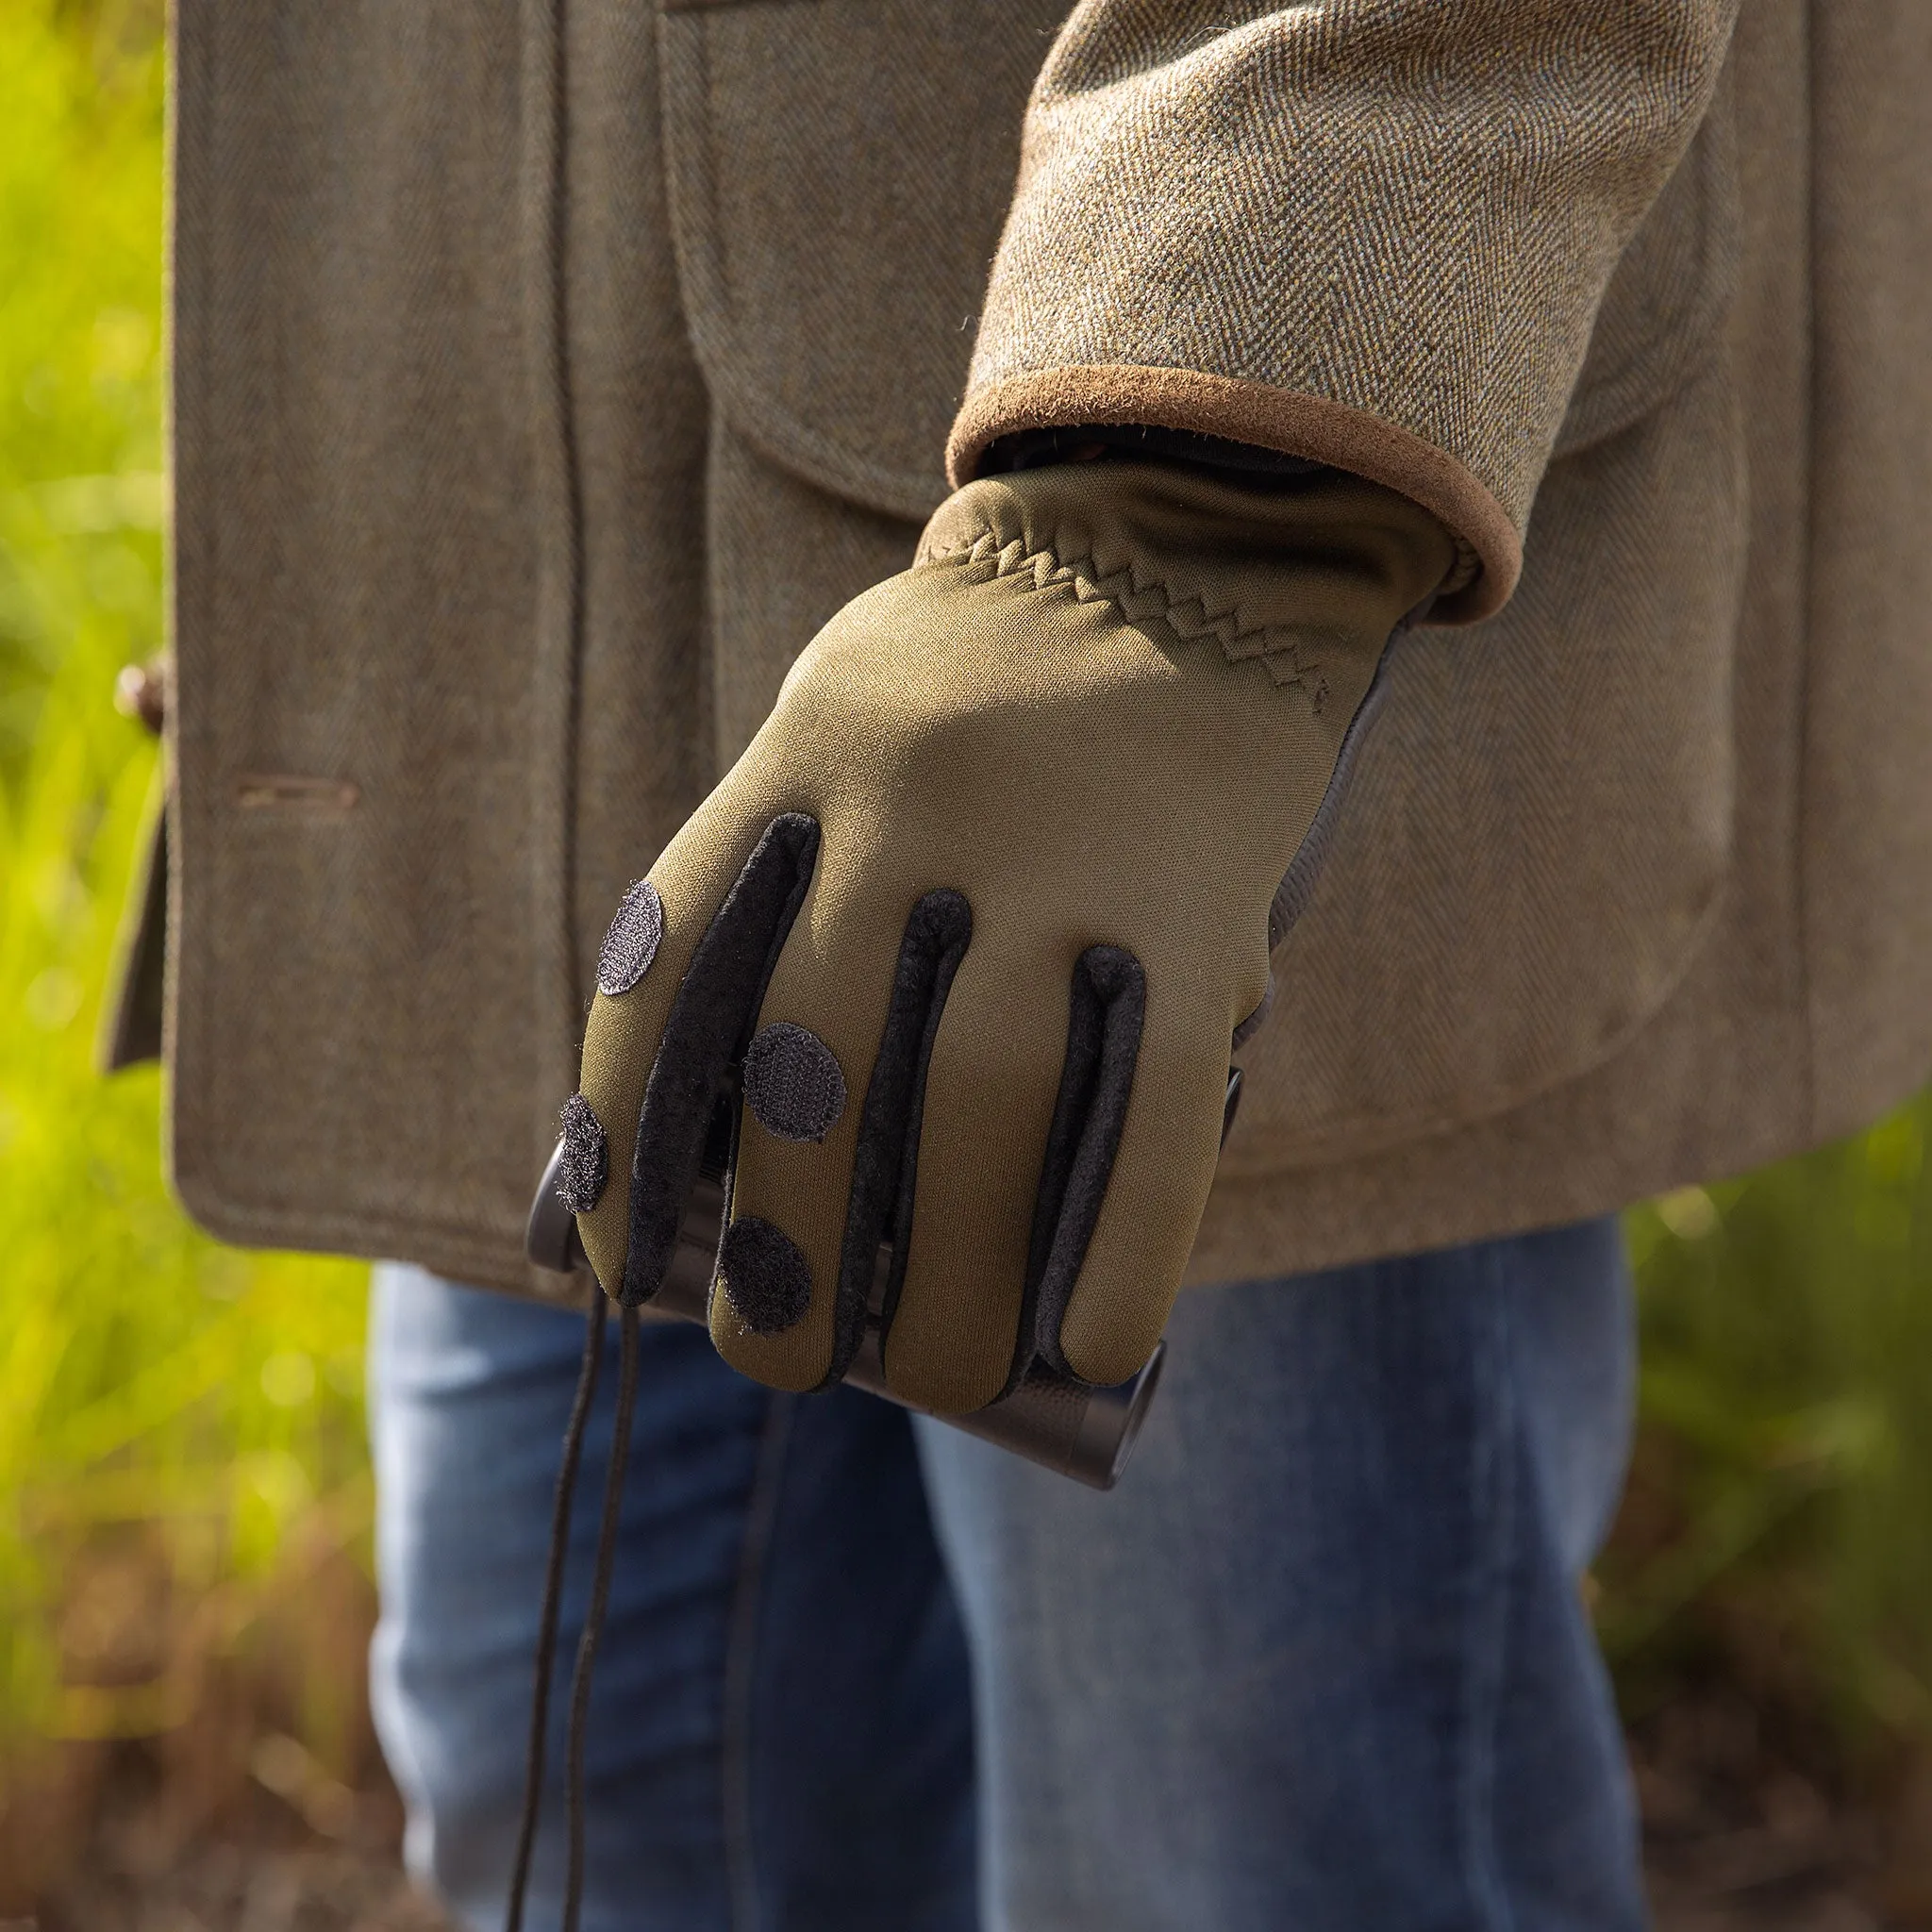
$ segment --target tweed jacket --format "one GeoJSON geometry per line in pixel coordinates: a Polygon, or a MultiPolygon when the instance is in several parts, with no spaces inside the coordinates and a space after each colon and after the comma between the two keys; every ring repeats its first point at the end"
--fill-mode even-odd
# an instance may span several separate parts
{"type": "Polygon", "coordinates": [[[1277,955],[1274,1017],[1244,1052],[1249,1091],[1193,1256],[1196,1280],[1307,1268],[1565,1219],[1764,1160],[1853,1128],[1910,1090],[1932,1065],[1932,10],[1918,0],[801,0],[648,7],[636,0],[483,0],[465,8],[180,0],[174,193],[174,635],[166,1028],[175,1179],[197,1218],[234,1241],[406,1257],[471,1281],[526,1289],[520,1229],[573,1073],[599,935],[623,892],[758,726],[791,658],[842,601],[909,561],[921,522],[998,438],[1038,426],[1125,422],[1205,432],[1353,469],[1425,505],[1461,547],[1461,588],[1398,651],[1315,901],[1277,955]]]}

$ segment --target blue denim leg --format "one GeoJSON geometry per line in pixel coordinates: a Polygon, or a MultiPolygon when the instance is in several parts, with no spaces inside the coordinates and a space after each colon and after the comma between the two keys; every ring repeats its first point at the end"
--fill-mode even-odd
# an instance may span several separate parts
{"type": "Polygon", "coordinates": [[[985,1910],[991,1932],[1628,1932],[1643,1924],[1633,1812],[1618,1726],[1577,1585],[1623,1481],[1633,1367],[1628,1284],[1616,1224],[1607,1222],[1291,1280],[1241,1284],[1184,1295],[1170,1324],[1170,1363],[1134,1461],[1114,1494],[1087,1493],[937,1424],[919,1425],[938,1526],[964,1608],[977,1682],[985,1910]]]}
{"type": "MultiPolygon", "coordinates": [[[[975,1655],[990,1923],[1003,1932],[1511,1927],[1525,1932],[1623,1932],[1641,1924],[1631,1812],[1615,1724],[1574,1585],[1621,1483],[1631,1369],[1628,1292],[1613,1224],[1606,1223],[1289,1282],[1243,1284],[1185,1297],[1172,1325],[1173,1366],[1122,1490],[1098,1498],[935,1426],[922,1441],[975,1655]]],[[[622,1558],[591,1735],[591,1927],[968,1931],[974,1924],[966,1665],[901,1417],[861,1396],[774,1398],[725,1371],[697,1331],[651,1329],[622,1558]]],[[[375,1663],[378,1722],[412,1809],[411,1856],[479,1928],[497,1923],[519,1787],[528,1656],[556,1452],[578,1353],[576,1322],[391,1269],[378,1282],[374,1356],[385,1613],[375,1663]]],[[[568,1641],[581,1608],[614,1362],[577,1522],[568,1641]]],[[[560,1813],[554,1794],[531,1924],[555,1922],[560,1813]]]]}
{"type": "MultiPolygon", "coordinates": [[[[728,1371],[697,1329],[648,1324],[619,1557],[590,1726],[587,1932],[970,1932],[975,1924],[971,1710],[962,1638],[936,1551],[906,1418],[851,1391],[807,1401],[775,1396],[728,1371]]],[[[383,1612],[372,1660],[376,1724],[409,1808],[409,1860],[478,1932],[499,1926],[521,1794],[533,1645],[553,1485],[581,1346],[581,1321],[392,1267],[377,1270],[370,1350],[383,1612]]],[[[527,1922],[535,1932],[558,1923],[562,1860],[563,1690],[587,1593],[616,1374],[614,1338],[590,1437],[575,1524],[550,1757],[552,1775],[527,1922]]]]}

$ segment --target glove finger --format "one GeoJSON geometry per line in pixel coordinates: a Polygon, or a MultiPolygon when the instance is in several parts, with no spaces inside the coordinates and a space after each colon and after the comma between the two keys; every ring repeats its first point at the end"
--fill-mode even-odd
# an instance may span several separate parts
{"type": "Polygon", "coordinates": [[[1066,1037],[1064,989],[1069,960],[1005,949],[977,935],[959,967],[933,1039],[923,1097],[899,1185],[912,1196],[894,1264],[902,1272],[887,1308],[882,1351],[887,1380],[906,1399],[944,1414],[983,1407],[1006,1389],[1023,1354],[1020,1346],[1036,1200],[1056,1105],[1066,1037]]]}
{"type": "MultiPolygon", "coordinates": [[[[1133,1375],[1153,1353],[1177,1292],[1211,1188],[1227,1102],[1227,1024],[1220,1012],[1187,1014],[1162,1008],[1182,978],[1149,972],[1145,1018],[1124,1095],[1118,1085],[1124,1055],[1104,1039],[1094,1053],[1093,1103],[1078,1144],[1035,1303],[1036,1334],[1041,1354],[1084,1381],[1108,1387],[1133,1375]]],[[[1082,1030],[1077,996],[1072,1034],[1082,1030]]]]}
{"type": "Polygon", "coordinates": [[[587,1019],[577,1093],[563,1110],[569,1167],[576,1170],[565,1198],[575,1211],[584,1248],[600,1283],[613,1295],[621,1288],[626,1254],[631,1169],[643,1091],[669,1012],[700,940],[772,814],[731,795],[728,786],[712,794],[661,853],[648,875],[629,888],[599,952],[597,990],[587,1019]]]}
{"type": "Polygon", "coordinates": [[[628,974],[635,949],[622,942],[623,911],[600,959],[600,987],[586,1033],[581,1095],[608,1138],[611,1184],[578,1224],[598,1280],[626,1307],[654,1295],[671,1260],[685,1200],[693,1180],[716,1093],[747,1033],[770,968],[808,885],[818,842],[817,822],[799,813],[746,814],[724,806],[693,817],[644,882],[660,909],[641,915],[661,934],[636,978],[628,974]],[[619,972],[614,979],[605,974],[614,952],[619,972]]]}
{"type": "Polygon", "coordinates": [[[710,1325],[719,1353],[741,1371],[776,1387],[814,1389],[842,1374],[861,1341],[877,1250],[891,1216],[909,1079],[936,985],[963,950],[971,919],[958,894],[931,894],[906,919],[902,905],[853,903],[822,873],[779,958],[744,1064],[744,1102],[732,1185],[731,1220],[722,1248],[710,1325]]]}

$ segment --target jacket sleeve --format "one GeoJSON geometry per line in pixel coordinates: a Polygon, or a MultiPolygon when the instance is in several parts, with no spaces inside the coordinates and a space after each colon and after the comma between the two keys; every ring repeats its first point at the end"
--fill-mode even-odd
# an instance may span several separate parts
{"type": "Polygon", "coordinates": [[[949,444],[953,481],[968,480],[991,441],[1027,428],[1132,422],[1203,433],[1332,463],[1400,491],[1437,514],[1464,548],[1466,582],[1434,614],[1469,622],[1501,608],[1520,574],[1523,530],[1617,258],[1693,136],[1724,59],[1738,0],[1632,0],[1604,8],[1562,0],[1082,0],[1055,42],[1029,103],[1016,194],[993,264],[967,391],[949,444]]]}

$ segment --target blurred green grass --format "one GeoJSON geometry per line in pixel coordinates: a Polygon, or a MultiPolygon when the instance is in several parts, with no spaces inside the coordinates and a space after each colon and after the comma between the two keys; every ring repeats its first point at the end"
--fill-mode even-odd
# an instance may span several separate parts
{"type": "MultiPolygon", "coordinates": [[[[196,1234],[170,1200],[158,1162],[159,1079],[152,1068],[102,1080],[92,1058],[115,929],[156,775],[153,741],[111,705],[117,671],[160,648],[163,511],[160,356],[163,68],[158,5],[0,0],[0,1764],[42,1776],[31,1741],[150,1733],[181,1721],[220,1655],[243,1647],[298,1545],[311,1563],[318,1534],[353,1549],[366,1538],[370,1493],[359,1424],[363,1269],[347,1263],[238,1254],[196,1234]]],[[[326,1743],[344,1687],[317,1681],[300,1691],[297,1722],[326,1743]]]]}
{"type": "Polygon", "coordinates": [[[1727,1184],[1678,1191],[1626,1217],[1641,1294],[1642,1350],[1638,1451],[1618,1531],[1598,1568],[1599,1628],[1632,1717],[1717,1675],[1751,1696],[1772,1720],[1825,1746],[1838,1773],[1857,1778],[1932,1745],[1932,1235],[1925,1152],[1930,1111],[1924,1097],[1853,1140],[1727,1184]]]}
{"type": "MultiPolygon", "coordinates": [[[[238,1254],[196,1235],[170,1201],[158,1163],[159,1088],[153,1071],[99,1079],[92,1058],[117,918],[155,774],[152,743],[109,704],[117,669],[158,649],[161,603],[160,278],[163,75],[156,0],[0,0],[0,1783],[34,1740],[155,1732],[188,1721],[212,1657],[243,1645],[317,1550],[362,1556],[370,1505],[359,1410],[363,1270],[346,1263],[238,1254]]],[[[1598,1622],[1636,1718],[1718,1677],[1782,1711],[1837,1763],[1855,1768],[1932,1743],[1932,1227],[1922,1102],[1850,1142],[1730,1185],[1685,1191],[1629,1217],[1645,1329],[1641,1435],[1629,1503],[1599,1573],[1598,1622]]],[[[354,1630],[347,1645],[315,1638],[282,1723],[326,1757],[360,1695],[354,1630]]]]}

